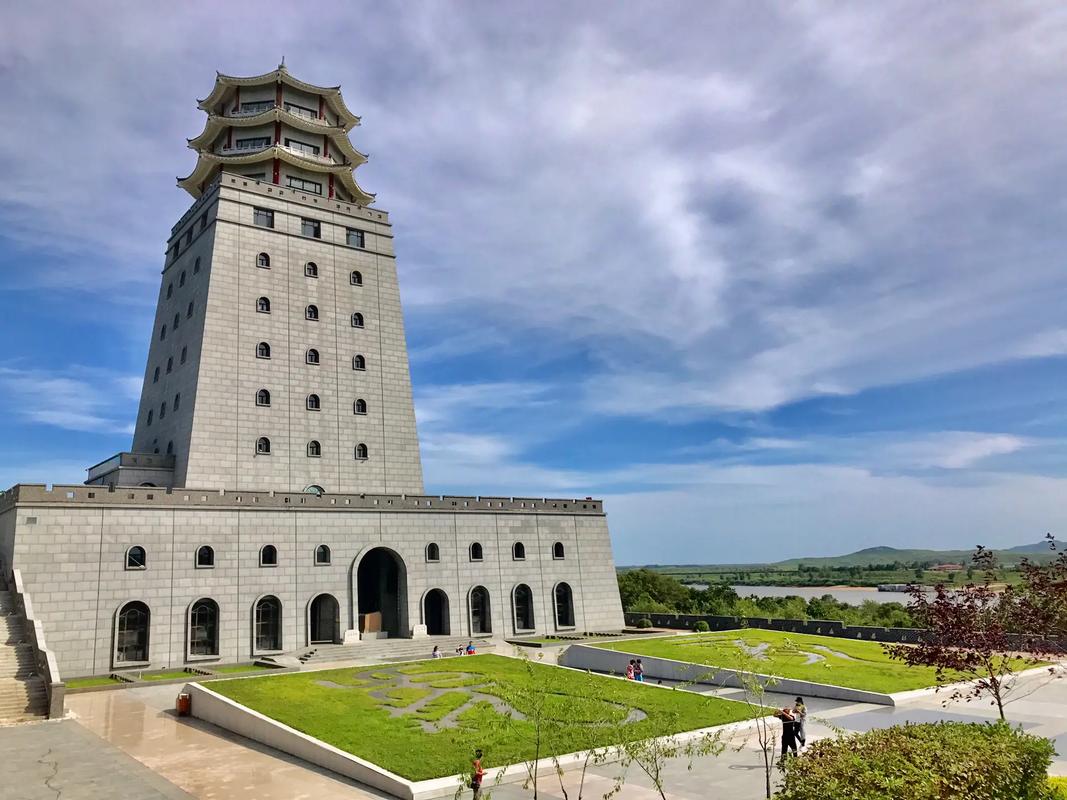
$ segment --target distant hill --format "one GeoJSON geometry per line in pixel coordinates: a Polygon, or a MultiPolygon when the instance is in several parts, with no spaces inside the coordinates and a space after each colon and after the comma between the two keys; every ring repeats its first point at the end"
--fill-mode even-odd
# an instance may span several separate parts
{"type": "MultiPolygon", "coordinates": [[[[777,562],[752,564],[684,565],[648,565],[653,569],[665,572],[676,572],[681,571],[694,572],[704,569],[708,571],[721,571],[739,567],[751,569],[763,568],[772,570],[795,571],[800,564],[806,567],[865,567],[869,565],[892,564],[899,562],[905,565],[916,563],[969,563],[974,549],[956,550],[901,549],[886,546],[875,546],[840,556],[795,558],[777,562]]],[[[1046,541],[994,551],[1000,564],[1010,567],[1026,557],[1037,562],[1054,556],[1046,541]]]]}

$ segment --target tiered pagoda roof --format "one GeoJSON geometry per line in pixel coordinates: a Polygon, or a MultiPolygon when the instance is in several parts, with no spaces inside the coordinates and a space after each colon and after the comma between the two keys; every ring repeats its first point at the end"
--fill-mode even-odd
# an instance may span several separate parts
{"type": "Polygon", "coordinates": [[[189,176],[178,179],[178,185],[196,198],[202,194],[203,188],[220,168],[261,163],[283,162],[310,172],[333,176],[351,196],[355,204],[370,205],[375,195],[365,192],[356,181],[352,172],[367,160],[367,156],[355,149],[348,137],[348,130],[360,124],[360,119],[345,106],[339,87],[321,87],[301,81],[291,76],[283,63],[276,70],[253,77],[237,77],[218,73],[213,91],[197,105],[209,115],[202,134],[188,140],[188,146],[198,152],[197,164],[189,176]],[[255,149],[241,149],[219,145],[222,134],[272,124],[279,130],[280,125],[312,135],[325,137],[328,144],[321,153],[315,154],[286,146],[276,135],[270,143],[255,149]],[[307,95],[320,98],[318,116],[297,112],[282,100],[283,87],[289,87],[307,95]],[[257,102],[251,111],[243,111],[239,103],[241,88],[255,88],[270,85],[278,86],[275,100],[257,102]],[[326,114],[327,107],[331,113],[333,121],[326,114]]]}

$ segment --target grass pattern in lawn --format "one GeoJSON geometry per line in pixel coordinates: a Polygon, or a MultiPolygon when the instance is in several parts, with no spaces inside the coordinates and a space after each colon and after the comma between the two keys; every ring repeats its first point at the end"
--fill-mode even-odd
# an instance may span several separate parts
{"type": "Polygon", "coordinates": [[[567,753],[580,749],[743,720],[752,715],[748,707],[741,703],[608,678],[494,655],[477,655],[455,660],[418,662],[392,668],[349,668],[210,682],[211,689],[278,721],[414,781],[455,774],[467,769],[474,748],[482,748],[487,766],[517,763],[532,756],[532,727],[520,708],[509,709],[501,697],[520,697],[536,683],[550,688],[550,713],[569,722],[542,752],[542,756],[567,753]],[[396,689],[410,683],[418,687],[444,683],[443,692],[425,691],[407,707],[396,707],[396,689]],[[580,732],[574,727],[586,719],[592,724],[580,732]]]}
{"type": "Polygon", "coordinates": [[[747,660],[752,670],[760,673],[870,691],[890,693],[935,686],[935,669],[923,667],[911,667],[889,658],[877,642],[757,629],[745,629],[710,633],[597,644],[600,648],[725,668],[735,668],[740,660],[747,660]]]}

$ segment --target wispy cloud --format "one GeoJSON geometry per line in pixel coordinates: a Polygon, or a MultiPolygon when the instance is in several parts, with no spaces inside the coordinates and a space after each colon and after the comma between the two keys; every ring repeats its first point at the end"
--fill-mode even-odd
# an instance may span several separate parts
{"type": "Polygon", "coordinates": [[[55,427],[67,430],[102,434],[133,433],[132,420],[122,417],[129,412],[130,387],[132,378],[74,366],[61,373],[5,367],[0,367],[0,383],[8,400],[6,412],[17,415],[30,423],[55,427]]]}

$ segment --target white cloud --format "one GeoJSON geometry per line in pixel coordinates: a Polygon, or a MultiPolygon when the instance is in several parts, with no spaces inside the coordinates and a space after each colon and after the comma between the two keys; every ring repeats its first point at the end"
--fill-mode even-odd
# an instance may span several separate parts
{"type": "Polygon", "coordinates": [[[0,383],[8,400],[5,411],[19,416],[30,423],[50,426],[68,430],[104,434],[132,434],[133,426],[130,416],[130,387],[134,379],[130,377],[92,368],[73,366],[58,372],[0,367],[0,383]]]}

